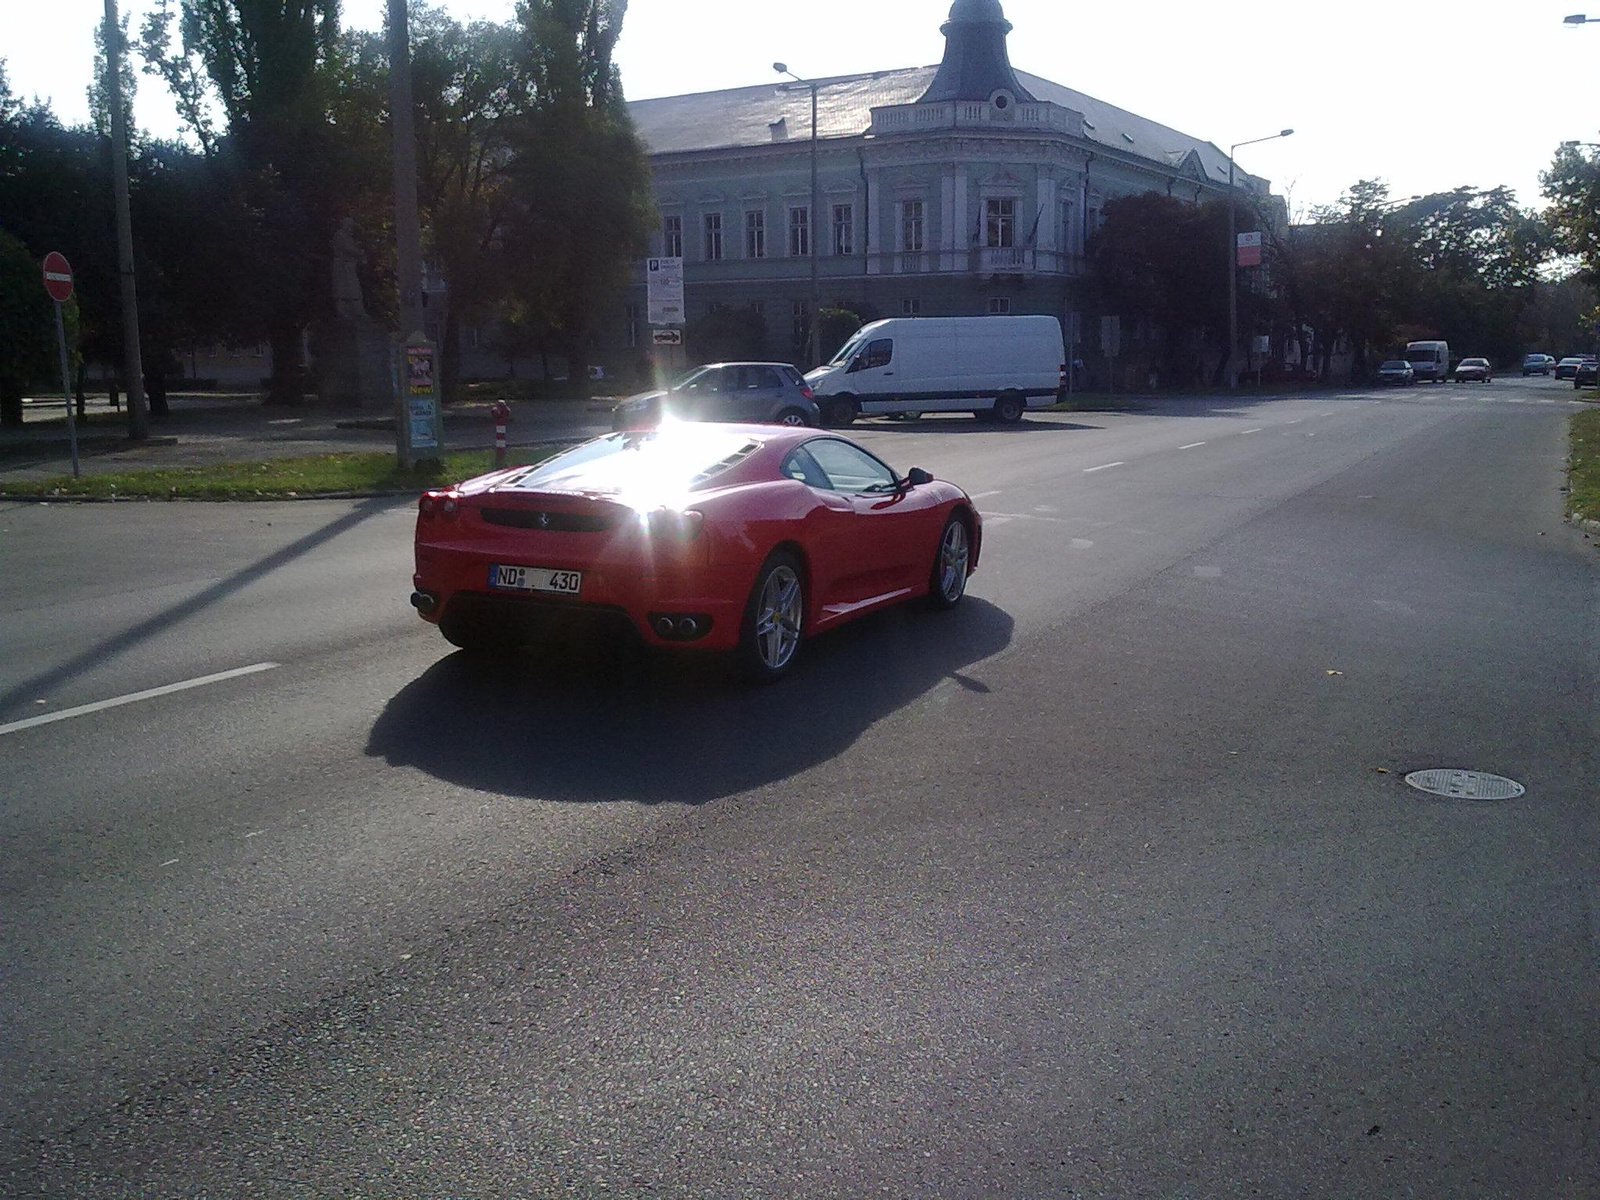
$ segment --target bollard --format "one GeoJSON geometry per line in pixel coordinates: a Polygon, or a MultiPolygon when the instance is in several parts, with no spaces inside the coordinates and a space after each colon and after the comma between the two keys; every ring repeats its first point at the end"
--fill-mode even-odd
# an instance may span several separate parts
{"type": "Polygon", "coordinates": [[[507,426],[510,420],[510,410],[504,399],[496,402],[491,411],[495,426],[495,446],[494,465],[497,469],[506,466],[507,450],[507,426]]]}

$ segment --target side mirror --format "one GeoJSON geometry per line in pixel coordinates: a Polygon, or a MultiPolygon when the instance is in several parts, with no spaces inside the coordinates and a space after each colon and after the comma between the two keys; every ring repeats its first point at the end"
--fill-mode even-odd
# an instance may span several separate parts
{"type": "Polygon", "coordinates": [[[924,469],[914,466],[908,473],[905,479],[905,484],[909,487],[923,486],[934,482],[934,477],[924,469]]]}

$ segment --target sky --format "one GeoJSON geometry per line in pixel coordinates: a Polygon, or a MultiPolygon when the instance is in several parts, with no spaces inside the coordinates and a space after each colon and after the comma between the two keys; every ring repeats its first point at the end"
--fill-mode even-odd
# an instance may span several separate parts
{"type": "MultiPolygon", "coordinates": [[[[1297,215],[1331,202],[1358,178],[1384,178],[1396,198],[1459,187],[1511,186],[1524,206],[1540,206],[1538,176],[1562,140],[1600,141],[1600,24],[1574,28],[1562,24],[1581,0],[1345,0],[1339,5],[1299,5],[1277,0],[1147,0],[1131,5],[1069,0],[1006,0],[1013,65],[1222,146],[1293,127],[1295,136],[1239,151],[1241,168],[1270,179],[1297,215]]],[[[617,57],[628,97],[639,99],[770,82],[775,59],[813,78],[938,63],[950,0],[631,0],[617,57]]],[[[16,93],[45,97],[68,122],[86,120],[95,26],[104,0],[0,0],[0,51],[16,93]]],[[[177,117],[160,81],[142,76],[135,111],[138,123],[161,136],[174,133],[177,117]]],[[[443,0],[458,18],[511,19],[515,0],[443,0]]],[[[374,29],[382,22],[385,0],[344,0],[345,26],[374,29]]],[[[154,0],[120,0],[135,29],[154,0]]]]}

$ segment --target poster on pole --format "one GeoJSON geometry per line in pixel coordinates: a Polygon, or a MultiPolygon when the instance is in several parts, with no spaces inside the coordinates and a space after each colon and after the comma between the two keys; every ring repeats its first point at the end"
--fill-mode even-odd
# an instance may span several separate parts
{"type": "Polygon", "coordinates": [[[437,457],[440,447],[440,422],[436,346],[424,337],[414,335],[404,347],[405,412],[407,443],[413,459],[437,457]]]}
{"type": "Polygon", "coordinates": [[[647,259],[648,322],[651,326],[666,327],[680,327],[685,324],[684,260],[680,257],[663,257],[647,259]]]}
{"type": "Polygon", "coordinates": [[[1263,241],[1261,232],[1238,233],[1238,267],[1259,267],[1262,262],[1262,249],[1263,241]]]}

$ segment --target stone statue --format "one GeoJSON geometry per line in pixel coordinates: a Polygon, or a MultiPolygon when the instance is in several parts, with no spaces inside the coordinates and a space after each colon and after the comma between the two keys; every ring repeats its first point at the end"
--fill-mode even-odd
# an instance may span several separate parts
{"type": "Polygon", "coordinates": [[[332,268],[332,291],[335,313],[340,319],[359,320],[367,317],[358,271],[359,249],[354,236],[355,220],[347,215],[342,221],[332,240],[333,261],[332,268]]]}

